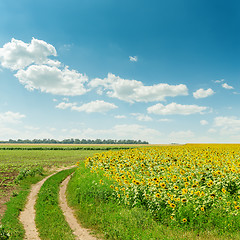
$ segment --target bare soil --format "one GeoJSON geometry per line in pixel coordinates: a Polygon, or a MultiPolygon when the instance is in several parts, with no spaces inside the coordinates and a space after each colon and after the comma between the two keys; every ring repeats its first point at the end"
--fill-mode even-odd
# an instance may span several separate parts
{"type": "Polygon", "coordinates": [[[0,223],[1,225],[1,220],[5,212],[7,207],[6,204],[9,201],[13,191],[17,188],[11,185],[11,184],[16,177],[18,173],[15,171],[13,172],[0,172],[0,223]]]}
{"type": "Polygon", "coordinates": [[[33,185],[30,192],[25,208],[20,214],[19,218],[23,225],[25,230],[25,239],[28,240],[40,240],[38,231],[36,227],[35,221],[35,217],[36,213],[34,207],[36,203],[37,196],[39,192],[41,187],[43,184],[47,179],[55,174],[60,171],[74,167],[73,165],[72,167],[68,167],[59,169],[54,173],[48,176],[36,184],[33,185]]]}
{"type": "Polygon", "coordinates": [[[64,215],[66,220],[73,231],[73,233],[76,237],[76,239],[81,240],[96,240],[98,239],[91,235],[90,236],[90,232],[88,229],[81,227],[81,226],[78,222],[74,214],[74,211],[68,206],[66,196],[66,191],[67,185],[71,177],[71,175],[70,175],[63,181],[60,187],[59,198],[59,203],[64,215]]]}

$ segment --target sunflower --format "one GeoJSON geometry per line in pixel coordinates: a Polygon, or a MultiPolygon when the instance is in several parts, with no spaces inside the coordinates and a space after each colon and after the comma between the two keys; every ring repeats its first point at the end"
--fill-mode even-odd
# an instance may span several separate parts
{"type": "Polygon", "coordinates": [[[160,194],[158,192],[155,196],[158,198],[160,198],[160,194]]]}
{"type": "Polygon", "coordinates": [[[189,191],[185,188],[183,189],[182,190],[182,194],[185,194],[189,191]]]}

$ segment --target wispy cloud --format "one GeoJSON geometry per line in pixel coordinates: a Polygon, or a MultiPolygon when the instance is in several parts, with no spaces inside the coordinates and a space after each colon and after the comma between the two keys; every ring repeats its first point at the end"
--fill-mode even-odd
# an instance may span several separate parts
{"type": "Polygon", "coordinates": [[[80,106],[77,106],[77,103],[62,102],[57,105],[56,108],[62,109],[66,109],[69,108],[72,110],[82,112],[91,113],[96,112],[100,113],[104,113],[114,109],[118,108],[115,104],[107,102],[101,100],[98,100],[87,103],[86,103],[80,106]]]}
{"type": "Polygon", "coordinates": [[[0,123],[19,123],[21,120],[22,119],[26,117],[24,114],[21,114],[17,112],[13,112],[10,111],[3,113],[0,113],[0,123]]]}
{"type": "Polygon", "coordinates": [[[129,60],[132,62],[137,62],[138,61],[138,57],[136,56],[129,56],[129,60]]]}
{"type": "Polygon", "coordinates": [[[150,107],[147,108],[148,113],[151,113],[161,115],[187,115],[199,113],[203,113],[203,111],[207,109],[207,107],[195,105],[182,105],[174,102],[165,106],[164,105],[159,103],[150,107]]]}
{"type": "Polygon", "coordinates": [[[135,117],[138,121],[146,121],[144,122],[152,121],[153,120],[150,116],[139,113],[132,113],[131,115],[135,117]]]}
{"type": "Polygon", "coordinates": [[[126,119],[126,116],[124,115],[118,115],[114,116],[116,119],[126,119]]]}
{"type": "Polygon", "coordinates": [[[224,79],[220,79],[222,80],[216,80],[213,82],[217,83],[221,83],[224,82],[224,79]]]}
{"type": "Polygon", "coordinates": [[[201,119],[200,124],[204,126],[204,125],[208,125],[208,121],[204,120],[202,120],[201,119]]]}
{"type": "Polygon", "coordinates": [[[226,83],[223,83],[222,86],[223,88],[228,89],[234,89],[234,88],[226,83]]]}

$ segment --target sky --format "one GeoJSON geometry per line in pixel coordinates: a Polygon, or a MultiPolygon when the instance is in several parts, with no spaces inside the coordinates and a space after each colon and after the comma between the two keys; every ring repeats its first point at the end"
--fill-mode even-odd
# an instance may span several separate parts
{"type": "Polygon", "coordinates": [[[180,143],[239,143],[240,137],[240,2],[236,0],[225,1],[221,0],[180,0],[163,1],[159,0],[117,0],[54,0],[50,1],[44,0],[0,1],[0,140],[17,139],[42,139],[46,138],[62,140],[67,138],[88,139],[130,139],[146,141],[153,144],[180,143]]]}

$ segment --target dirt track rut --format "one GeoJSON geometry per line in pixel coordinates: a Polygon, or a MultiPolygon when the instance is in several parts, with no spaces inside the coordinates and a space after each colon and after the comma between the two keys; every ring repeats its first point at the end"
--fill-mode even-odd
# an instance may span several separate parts
{"type": "MultiPolygon", "coordinates": [[[[30,193],[28,197],[27,202],[24,209],[20,214],[19,218],[23,225],[25,230],[25,240],[41,240],[39,236],[39,233],[36,227],[35,220],[35,216],[36,214],[34,206],[35,206],[37,198],[37,196],[42,186],[46,180],[55,174],[63,170],[69,169],[75,166],[70,166],[72,167],[63,168],[59,169],[54,173],[48,176],[32,186],[30,193]]],[[[69,175],[63,182],[60,187],[59,197],[60,203],[60,207],[61,207],[64,214],[65,218],[73,232],[76,238],[76,239],[83,240],[96,240],[98,239],[90,235],[88,230],[84,228],[81,227],[78,223],[74,215],[73,211],[68,205],[66,199],[66,191],[67,185],[70,179],[69,175]]]]}

